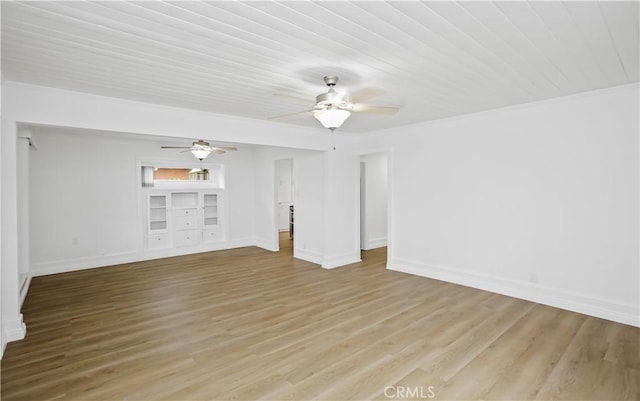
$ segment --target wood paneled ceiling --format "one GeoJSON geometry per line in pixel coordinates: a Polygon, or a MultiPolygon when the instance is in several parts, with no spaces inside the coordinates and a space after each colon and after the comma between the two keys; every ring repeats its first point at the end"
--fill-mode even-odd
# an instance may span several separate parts
{"type": "MultiPolygon", "coordinates": [[[[325,89],[323,75],[340,75],[339,90],[354,91],[375,86],[387,92],[370,100],[371,104],[401,106],[401,111],[395,117],[355,113],[340,129],[351,132],[364,132],[453,116],[630,83],[639,81],[639,37],[638,2],[381,2],[377,1],[251,2],[114,2],[2,1],[2,75],[7,80],[259,119],[306,110],[325,89]]],[[[310,116],[289,123],[319,126],[310,116]]]]}

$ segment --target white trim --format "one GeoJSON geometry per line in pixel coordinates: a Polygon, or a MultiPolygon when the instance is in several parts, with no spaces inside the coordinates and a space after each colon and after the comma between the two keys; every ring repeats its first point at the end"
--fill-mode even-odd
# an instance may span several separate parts
{"type": "Polygon", "coordinates": [[[366,241],[364,250],[369,250],[387,246],[387,237],[385,236],[386,237],[381,237],[370,239],[366,241]]]}
{"type": "MultiPolygon", "coordinates": [[[[502,107],[455,115],[448,117],[441,118],[407,124],[402,126],[402,129],[416,127],[427,127],[434,124],[438,124],[446,122],[459,121],[480,116],[508,112],[516,110],[524,110],[535,107],[589,98],[595,96],[619,93],[631,90],[635,90],[640,87],[640,83],[634,82],[626,84],[581,92],[562,96],[526,102],[502,107]]],[[[373,135],[388,132],[392,132],[399,127],[390,127],[371,131],[366,135],[373,135]]]]}
{"type": "Polygon", "coordinates": [[[219,250],[226,249],[230,249],[246,247],[255,246],[255,239],[251,237],[247,237],[243,238],[239,238],[230,240],[225,243],[226,246],[219,250]]]}
{"type": "Polygon", "coordinates": [[[300,259],[309,262],[320,265],[322,262],[322,253],[308,250],[294,249],[294,258],[300,259]]]}
{"type": "Polygon", "coordinates": [[[471,287],[518,298],[563,309],[638,327],[640,327],[640,309],[638,305],[625,304],[613,301],[593,297],[546,286],[489,275],[479,274],[451,267],[426,264],[419,262],[401,259],[394,259],[387,264],[387,269],[435,279],[471,287]]]}
{"type": "Polygon", "coordinates": [[[24,338],[26,334],[26,326],[23,320],[23,316],[20,312],[17,319],[7,320],[3,320],[2,324],[4,328],[3,338],[2,340],[5,344],[9,342],[20,340],[24,338]]]}
{"type": "Polygon", "coordinates": [[[30,285],[32,279],[32,275],[30,274],[29,273],[20,287],[20,294],[19,292],[20,300],[20,308],[23,305],[27,295],[30,285]]]}
{"type": "Polygon", "coordinates": [[[324,257],[322,262],[321,267],[327,269],[331,269],[355,263],[361,262],[359,249],[357,252],[349,252],[344,254],[324,257]]]}
{"type": "Polygon", "coordinates": [[[388,193],[387,204],[387,261],[393,260],[394,249],[393,242],[396,234],[395,225],[395,181],[394,177],[395,159],[395,150],[391,146],[388,150],[387,169],[387,189],[388,193]]]}
{"type": "Polygon", "coordinates": [[[219,241],[203,242],[196,246],[176,247],[178,248],[171,247],[163,249],[151,250],[147,251],[144,257],[140,259],[127,262],[119,262],[122,263],[128,263],[142,261],[152,260],[170,257],[189,255],[201,253],[211,252],[251,246],[255,246],[255,242],[253,238],[242,238],[228,241],[221,240],[219,241]]]}
{"type": "Polygon", "coordinates": [[[101,256],[84,257],[45,262],[33,263],[30,268],[31,274],[34,277],[68,272],[102,267],[140,261],[153,258],[144,257],[140,252],[125,252],[101,256]]]}
{"type": "Polygon", "coordinates": [[[253,245],[260,248],[270,251],[275,252],[279,251],[279,245],[272,240],[257,238],[256,238],[253,245]]]}
{"type": "Polygon", "coordinates": [[[254,238],[240,238],[235,240],[203,243],[198,246],[192,247],[159,249],[155,250],[150,250],[143,253],[136,251],[132,252],[116,253],[109,255],[69,259],[47,262],[36,263],[31,265],[31,272],[34,277],[89,269],[158,259],[169,257],[179,256],[252,246],[256,246],[254,238]]]}
{"type": "MultiPolygon", "coordinates": [[[[360,232],[361,224],[361,196],[360,192],[361,182],[361,174],[360,170],[361,166],[361,156],[353,155],[353,166],[352,170],[354,181],[354,195],[353,199],[354,203],[353,226],[354,227],[353,234],[353,251],[349,254],[357,254],[358,261],[360,261],[361,241],[361,237],[362,233],[360,232]]],[[[356,262],[348,262],[352,264],[356,262]]],[[[323,262],[323,267],[325,267],[323,262]]]]}

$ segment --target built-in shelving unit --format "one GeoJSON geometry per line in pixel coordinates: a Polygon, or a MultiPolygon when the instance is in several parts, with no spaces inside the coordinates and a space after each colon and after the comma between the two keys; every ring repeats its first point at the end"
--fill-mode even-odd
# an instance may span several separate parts
{"type": "Polygon", "coordinates": [[[219,210],[218,203],[219,196],[215,193],[203,193],[202,203],[203,205],[202,215],[203,235],[203,242],[213,242],[221,240],[221,231],[219,228],[219,219],[218,214],[219,210]]]}
{"type": "Polygon", "coordinates": [[[148,229],[149,233],[155,233],[159,232],[166,231],[168,227],[167,214],[167,195],[149,195],[149,210],[148,229]]]}
{"type": "Polygon", "coordinates": [[[218,224],[218,205],[217,194],[204,194],[203,207],[203,226],[214,226],[218,224]]]}
{"type": "Polygon", "coordinates": [[[162,249],[169,251],[174,248],[178,249],[191,248],[197,249],[225,240],[224,232],[221,228],[221,197],[223,189],[216,190],[151,190],[156,193],[148,194],[146,221],[147,228],[147,250],[156,251],[162,249]]]}

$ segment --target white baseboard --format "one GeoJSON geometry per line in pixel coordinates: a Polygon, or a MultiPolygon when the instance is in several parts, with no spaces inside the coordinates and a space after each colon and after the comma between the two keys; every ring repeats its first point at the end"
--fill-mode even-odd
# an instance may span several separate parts
{"type": "Polygon", "coordinates": [[[387,246],[387,237],[385,236],[386,237],[381,237],[377,238],[369,239],[366,241],[364,250],[369,250],[387,246]]]}
{"type": "Polygon", "coordinates": [[[109,266],[163,258],[177,256],[236,248],[250,246],[254,246],[256,241],[252,238],[241,238],[228,241],[222,241],[207,243],[203,243],[194,247],[173,248],[150,250],[143,252],[136,251],[106,255],[61,260],[49,262],[36,263],[31,265],[31,276],[35,277],[41,276],[109,266]]]}
{"type": "Polygon", "coordinates": [[[294,248],[294,258],[300,259],[306,261],[316,264],[320,265],[322,262],[322,254],[319,252],[294,248]]]}
{"type": "Polygon", "coordinates": [[[20,300],[20,306],[22,307],[23,304],[29,289],[32,278],[32,276],[31,275],[27,275],[19,289],[20,293],[19,292],[20,300]]]}
{"type": "Polygon", "coordinates": [[[276,252],[279,250],[279,245],[272,240],[262,239],[257,237],[254,241],[254,245],[263,249],[271,251],[276,252]]]}
{"type": "Polygon", "coordinates": [[[216,249],[215,250],[229,249],[240,248],[244,247],[255,246],[255,239],[252,237],[246,237],[244,238],[239,238],[230,240],[224,243],[224,248],[216,249]]]}
{"type": "Polygon", "coordinates": [[[13,319],[3,319],[2,324],[4,330],[3,335],[2,341],[6,343],[23,339],[26,334],[26,326],[23,321],[23,316],[20,312],[17,317],[13,319]]]}
{"type": "Polygon", "coordinates": [[[139,261],[147,259],[139,252],[126,252],[106,255],[59,260],[48,262],[33,263],[30,269],[32,277],[68,272],[108,266],[139,261]]]}
{"type": "Polygon", "coordinates": [[[638,305],[625,304],[613,301],[596,298],[560,289],[489,275],[483,275],[459,269],[444,266],[430,265],[418,262],[396,258],[387,264],[388,269],[449,282],[518,298],[596,317],[638,327],[640,327],[640,309],[638,305]]]}
{"type": "Polygon", "coordinates": [[[326,269],[331,269],[343,266],[350,264],[361,262],[361,257],[359,250],[356,252],[351,252],[339,255],[333,255],[325,257],[322,262],[321,266],[326,269]]]}

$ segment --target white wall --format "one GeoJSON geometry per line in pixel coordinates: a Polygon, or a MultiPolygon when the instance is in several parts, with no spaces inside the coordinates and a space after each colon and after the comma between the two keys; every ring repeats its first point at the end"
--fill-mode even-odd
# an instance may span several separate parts
{"type": "Polygon", "coordinates": [[[367,139],[392,147],[392,258],[388,263],[390,268],[507,294],[634,325],[639,325],[639,176],[639,130],[638,85],[632,85],[431,123],[378,132],[367,139]]]}
{"type": "Polygon", "coordinates": [[[326,198],[322,184],[326,173],[324,152],[306,152],[295,157],[293,162],[295,182],[294,187],[294,197],[295,203],[294,208],[294,257],[315,263],[322,264],[325,251],[325,226],[324,213],[326,206],[326,198]]]}
{"type": "Polygon", "coordinates": [[[364,219],[364,231],[361,230],[361,247],[366,250],[387,246],[387,219],[388,215],[387,210],[388,204],[387,200],[388,196],[388,157],[386,153],[375,153],[362,156],[361,160],[364,164],[364,172],[363,176],[364,180],[363,187],[364,193],[361,193],[364,209],[361,214],[364,219]]]}
{"type": "Polygon", "coordinates": [[[338,147],[325,152],[324,201],[324,254],[322,268],[333,268],[360,261],[360,250],[359,223],[360,219],[359,176],[359,157],[353,151],[346,147],[338,147]]]}
{"type": "Polygon", "coordinates": [[[276,230],[277,224],[276,204],[277,200],[277,195],[275,186],[276,174],[274,163],[280,150],[277,148],[268,148],[259,148],[255,150],[254,171],[255,192],[254,205],[254,233],[256,240],[256,244],[266,249],[274,251],[279,250],[278,238],[276,230]]]}
{"type": "Polygon", "coordinates": [[[245,246],[248,244],[254,244],[255,235],[254,237],[255,227],[254,223],[255,213],[254,200],[256,196],[254,168],[254,164],[255,150],[251,147],[246,147],[237,152],[230,152],[224,155],[220,155],[219,159],[214,159],[226,164],[227,172],[227,180],[225,189],[227,196],[227,205],[228,221],[230,225],[229,230],[230,237],[229,240],[231,246],[245,246]]]}
{"type": "Polygon", "coordinates": [[[110,139],[89,134],[71,133],[66,134],[45,132],[37,135],[38,149],[31,152],[30,189],[32,200],[30,217],[32,274],[36,275],[47,273],[55,266],[85,262],[89,265],[96,259],[103,258],[107,259],[123,255],[136,256],[142,244],[141,218],[137,215],[138,205],[136,174],[136,148],[141,144],[120,139],[110,139]]]}
{"type": "MultiPolygon", "coordinates": [[[[175,150],[162,150],[159,143],[102,134],[98,135],[81,130],[68,131],[41,127],[34,136],[38,144],[37,149],[30,152],[29,191],[31,195],[30,220],[31,275],[37,275],[143,259],[143,232],[139,193],[138,160],[162,160],[183,163],[197,163],[190,153],[181,153],[175,150]]],[[[253,236],[252,216],[253,208],[253,178],[250,151],[241,151],[214,157],[216,162],[227,163],[228,177],[226,191],[230,239],[230,245],[251,243],[253,236]]]]}

